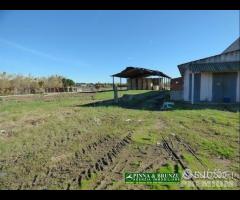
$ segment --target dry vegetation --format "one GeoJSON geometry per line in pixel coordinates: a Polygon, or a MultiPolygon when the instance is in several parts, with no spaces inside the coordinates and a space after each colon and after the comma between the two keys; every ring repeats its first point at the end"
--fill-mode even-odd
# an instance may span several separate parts
{"type": "Polygon", "coordinates": [[[58,88],[61,88],[74,85],[73,81],[60,76],[54,75],[56,76],[44,77],[36,78],[31,76],[13,75],[8,74],[4,72],[5,73],[0,73],[0,95],[19,94],[41,93],[43,93],[44,92],[46,88],[55,88],[57,92],[58,88]]]}

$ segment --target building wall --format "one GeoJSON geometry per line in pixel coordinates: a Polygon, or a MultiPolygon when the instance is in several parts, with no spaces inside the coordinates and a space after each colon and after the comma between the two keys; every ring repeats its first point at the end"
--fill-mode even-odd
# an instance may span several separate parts
{"type": "Polygon", "coordinates": [[[141,78],[136,79],[138,80],[138,88],[137,89],[141,90],[143,87],[143,79],[141,78]]]}
{"type": "Polygon", "coordinates": [[[127,88],[129,89],[136,90],[140,89],[138,90],[153,90],[151,89],[156,90],[163,89],[162,86],[163,83],[161,82],[164,80],[157,78],[131,78],[133,79],[128,78],[127,81],[127,88]]]}
{"type": "MultiPolygon", "coordinates": [[[[200,88],[200,101],[209,101],[209,102],[213,100],[213,74],[210,72],[203,72],[205,73],[201,73],[200,88]]],[[[183,92],[183,100],[186,101],[191,101],[191,99],[189,97],[189,75],[192,73],[188,70],[186,70],[183,79],[184,79],[183,92]]],[[[236,85],[232,86],[233,91],[234,93],[236,89],[236,102],[240,102],[240,71],[238,71],[237,74],[237,80],[235,81],[236,85]]]]}
{"type": "Polygon", "coordinates": [[[201,77],[200,94],[200,101],[211,101],[212,99],[212,73],[208,72],[203,72],[205,73],[201,73],[201,77]]]}
{"type": "Polygon", "coordinates": [[[131,84],[131,79],[127,78],[127,86],[128,90],[132,89],[131,84]]]}
{"type": "Polygon", "coordinates": [[[170,89],[173,90],[183,90],[183,78],[182,77],[178,77],[178,78],[171,79],[170,85],[170,89]]]}
{"type": "Polygon", "coordinates": [[[151,79],[147,79],[147,86],[148,90],[151,90],[153,85],[152,80],[151,79]]]}
{"type": "Polygon", "coordinates": [[[188,70],[186,70],[184,74],[184,75],[183,79],[184,77],[183,85],[183,97],[184,101],[189,101],[189,77],[190,71],[188,70]]]}
{"type": "Polygon", "coordinates": [[[136,79],[132,78],[134,79],[131,79],[132,83],[132,88],[131,89],[135,90],[136,88],[136,79]]]}
{"type": "Polygon", "coordinates": [[[213,73],[213,83],[212,100],[215,102],[236,102],[237,81],[238,73],[236,72],[230,72],[228,73],[213,73]]]}
{"type": "Polygon", "coordinates": [[[240,102],[240,71],[238,71],[237,81],[236,94],[236,102],[240,102]]]}
{"type": "Polygon", "coordinates": [[[147,79],[145,77],[143,80],[143,90],[147,90],[147,79]]]}

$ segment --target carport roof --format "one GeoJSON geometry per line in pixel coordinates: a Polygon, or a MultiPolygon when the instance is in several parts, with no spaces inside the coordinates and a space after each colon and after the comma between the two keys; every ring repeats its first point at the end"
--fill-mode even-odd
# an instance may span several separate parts
{"type": "Polygon", "coordinates": [[[134,67],[126,67],[126,69],[125,69],[119,73],[111,75],[114,77],[127,78],[131,78],[144,77],[153,76],[155,75],[164,77],[168,78],[172,78],[170,77],[169,76],[165,74],[160,71],[156,70],[152,70],[144,68],[134,67]]]}

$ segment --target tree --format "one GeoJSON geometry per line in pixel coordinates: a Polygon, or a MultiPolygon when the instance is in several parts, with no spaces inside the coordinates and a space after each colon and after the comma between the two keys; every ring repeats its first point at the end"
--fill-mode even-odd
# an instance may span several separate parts
{"type": "Polygon", "coordinates": [[[4,73],[0,73],[0,93],[3,93],[1,94],[7,93],[10,88],[11,84],[10,83],[10,78],[11,78],[10,76],[5,73],[7,72],[2,72],[4,73]]]}
{"type": "Polygon", "coordinates": [[[63,87],[62,78],[60,76],[54,75],[56,76],[50,76],[46,81],[45,85],[49,88],[61,88],[63,87]]]}
{"type": "Polygon", "coordinates": [[[73,80],[66,78],[63,77],[62,80],[63,86],[66,87],[71,87],[75,85],[75,82],[73,80]]]}

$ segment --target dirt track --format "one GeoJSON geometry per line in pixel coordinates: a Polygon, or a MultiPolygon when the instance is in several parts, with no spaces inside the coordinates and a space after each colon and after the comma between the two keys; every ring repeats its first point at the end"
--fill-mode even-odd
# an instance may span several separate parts
{"type": "MultiPolygon", "coordinates": [[[[175,163],[174,166],[176,173],[181,166],[184,169],[188,167],[184,164],[184,159],[181,154],[186,145],[182,140],[177,140],[174,136],[167,141],[165,139],[158,145],[154,146],[138,147],[133,145],[131,137],[133,133],[129,133],[122,138],[114,138],[109,135],[99,138],[76,151],[73,156],[61,155],[51,158],[52,167],[48,167],[40,174],[34,175],[31,180],[23,182],[19,181],[15,183],[16,189],[49,189],[53,188],[66,189],[82,189],[83,182],[93,179],[95,181],[90,181],[88,187],[94,189],[115,189],[120,187],[131,189],[143,189],[151,186],[143,185],[124,185],[124,172],[153,172],[168,164],[169,160],[171,160],[175,163]],[[179,150],[175,152],[176,144],[179,150]]],[[[71,142],[69,137],[61,139],[60,143],[71,142]]],[[[21,162],[21,158],[16,158],[12,164],[21,162]]],[[[190,154],[192,150],[187,149],[190,154]]]]}

